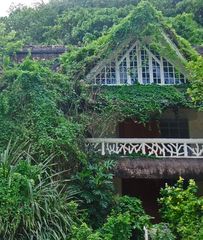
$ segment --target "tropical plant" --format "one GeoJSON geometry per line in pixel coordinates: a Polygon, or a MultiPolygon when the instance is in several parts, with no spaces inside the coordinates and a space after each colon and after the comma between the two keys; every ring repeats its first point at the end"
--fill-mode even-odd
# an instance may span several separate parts
{"type": "Polygon", "coordinates": [[[24,145],[19,145],[18,147],[9,143],[6,150],[1,153],[0,158],[0,237],[2,240],[27,239],[48,240],[65,239],[73,222],[77,220],[77,216],[75,214],[75,209],[77,209],[77,204],[73,202],[73,197],[74,193],[66,190],[63,186],[64,182],[60,178],[61,173],[54,171],[51,157],[42,162],[37,164],[27,152],[23,151],[24,145]]]}
{"type": "Polygon", "coordinates": [[[83,223],[79,225],[74,225],[72,228],[70,236],[69,235],[68,240],[102,240],[101,235],[99,231],[92,231],[94,230],[85,223],[83,223]]]}
{"type": "Polygon", "coordinates": [[[101,160],[91,161],[91,157],[89,162],[82,167],[81,171],[77,172],[75,176],[73,176],[73,181],[72,188],[79,192],[78,197],[80,201],[80,205],[81,209],[86,209],[88,214],[87,221],[93,228],[97,228],[103,224],[112,207],[114,200],[114,196],[113,177],[112,170],[115,163],[111,160],[107,160],[103,161],[101,160]]]}

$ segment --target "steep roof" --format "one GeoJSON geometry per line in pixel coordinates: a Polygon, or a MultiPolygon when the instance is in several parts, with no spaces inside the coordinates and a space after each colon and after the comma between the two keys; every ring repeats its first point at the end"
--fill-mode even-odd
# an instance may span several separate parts
{"type": "Polygon", "coordinates": [[[119,49],[133,41],[138,41],[144,44],[148,44],[156,50],[161,55],[177,66],[175,67],[182,72],[185,73],[185,65],[188,60],[194,59],[199,55],[186,40],[178,36],[173,29],[168,26],[162,14],[158,11],[147,1],[141,1],[136,7],[132,9],[128,16],[121,20],[120,23],[112,27],[105,35],[85,46],[81,48],[74,49],[62,56],[62,66],[64,71],[67,72],[70,78],[76,80],[85,79],[88,74],[99,64],[109,61],[119,49]]]}

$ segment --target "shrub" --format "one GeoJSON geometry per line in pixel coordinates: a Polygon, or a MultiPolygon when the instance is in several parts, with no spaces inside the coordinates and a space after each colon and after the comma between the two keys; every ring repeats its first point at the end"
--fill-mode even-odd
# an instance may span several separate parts
{"type": "Polygon", "coordinates": [[[94,233],[91,227],[87,227],[89,226],[85,223],[83,223],[79,226],[76,226],[76,225],[72,227],[71,236],[71,237],[67,239],[74,240],[102,240],[101,236],[100,238],[100,234],[101,233],[97,232],[94,233]]]}
{"type": "Polygon", "coordinates": [[[125,214],[120,213],[117,215],[108,216],[107,221],[104,225],[101,230],[102,235],[104,240],[128,240],[130,239],[132,235],[131,218],[129,213],[128,212],[124,213],[125,214]]]}
{"type": "Polygon", "coordinates": [[[0,155],[0,233],[0,239],[5,240],[23,239],[25,240],[32,239],[49,240],[65,239],[73,221],[78,217],[74,214],[77,204],[72,201],[72,193],[68,192],[62,193],[61,188],[60,174],[55,172],[51,168],[51,159],[47,159],[45,162],[38,164],[32,164],[30,160],[30,156],[21,152],[20,148],[14,151],[9,144],[7,149],[0,155]],[[58,180],[54,180],[57,176],[58,180]]]}
{"type": "Polygon", "coordinates": [[[184,181],[181,177],[176,185],[171,187],[167,185],[164,189],[161,190],[161,196],[162,196],[159,200],[161,207],[160,211],[162,217],[164,221],[169,223],[171,229],[178,238],[184,240],[194,240],[201,239],[200,236],[202,235],[203,227],[202,221],[203,211],[203,199],[197,197],[197,187],[194,180],[190,180],[187,188],[184,188],[184,181]]]}
{"type": "Polygon", "coordinates": [[[122,214],[120,212],[120,214],[108,217],[106,222],[101,228],[94,231],[94,230],[85,223],[80,224],[76,225],[73,226],[72,229],[71,233],[68,239],[71,240],[129,240],[132,235],[132,231],[130,214],[126,213],[122,214]]]}
{"type": "Polygon", "coordinates": [[[74,176],[75,181],[72,188],[78,192],[79,192],[78,197],[81,203],[80,205],[81,209],[86,209],[88,214],[87,220],[90,225],[94,228],[98,228],[104,223],[107,216],[109,214],[113,204],[114,199],[113,192],[114,194],[113,181],[113,175],[111,171],[114,165],[113,161],[109,160],[103,161],[102,160],[97,162],[90,162],[85,165],[81,171],[77,173],[75,177],[74,176]]]}
{"type": "Polygon", "coordinates": [[[129,213],[131,229],[135,230],[134,231],[135,236],[136,234],[137,239],[142,239],[144,235],[144,231],[143,230],[144,226],[149,226],[150,224],[150,218],[145,212],[142,206],[142,205],[141,201],[137,198],[133,197],[123,196],[124,197],[119,197],[117,198],[115,206],[111,214],[114,215],[116,215],[122,213],[122,214],[129,213]]]}

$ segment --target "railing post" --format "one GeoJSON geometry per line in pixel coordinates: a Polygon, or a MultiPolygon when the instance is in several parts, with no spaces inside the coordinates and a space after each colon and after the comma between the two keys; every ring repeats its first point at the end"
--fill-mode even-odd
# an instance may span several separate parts
{"type": "Polygon", "coordinates": [[[104,156],[105,154],[105,142],[102,142],[101,145],[101,155],[104,156]]]}
{"type": "Polygon", "coordinates": [[[145,147],[146,147],[144,142],[142,142],[142,154],[145,155],[146,153],[146,151],[145,147]]]}
{"type": "Polygon", "coordinates": [[[188,154],[187,143],[184,143],[184,156],[187,157],[188,157],[188,154]]]}

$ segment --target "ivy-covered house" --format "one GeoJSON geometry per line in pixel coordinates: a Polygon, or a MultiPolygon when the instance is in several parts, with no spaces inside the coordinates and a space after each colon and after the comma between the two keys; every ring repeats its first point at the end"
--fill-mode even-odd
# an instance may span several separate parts
{"type": "Polygon", "coordinates": [[[188,42],[176,34],[161,14],[147,2],[143,1],[132,9],[127,16],[118,24],[113,26],[105,35],[81,48],[72,49],[61,56],[62,70],[75,85],[75,89],[85,98],[82,107],[88,118],[81,114],[87,125],[86,136],[86,151],[92,153],[96,156],[102,155],[103,157],[116,159],[115,178],[115,185],[119,194],[124,194],[140,197],[147,211],[152,214],[156,215],[157,199],[160,189],[166,183],[174,183],[180,176],[186,179],[194,178],[197,182],[203,195],[203,112],[198,110],[201,104],[194,105],[188,94],[190,86],[190,78],[187,68],[188,62],[198,58],[198,54],[188,42]]]}
{"type": "Polygon", "coordinates": [[[87,85],[91,86],[92,96],[96,106],[93,110],[88,132],[88,150],[107,157],[111,156],[116,158],[117,162],[115,183],[120,194],[124,194],[141,197],[147,210],[153,214],[156,210],[156,200],[161,187],[167,182],[174,182],[179,176],[196,179],[203,191],[203,113],[196,109],[187,95],[189,80],[186,63],[198,57],[198,53],[191,47],[189,43],[177,35],[165,21],[164,17],[147,2],[142,2],[137,6],[119,24],[112,27],[107,34],[97,40],[82,48],[73,50],[63,56],[64,70],[76,81],[82,81],[87,85]]]}

